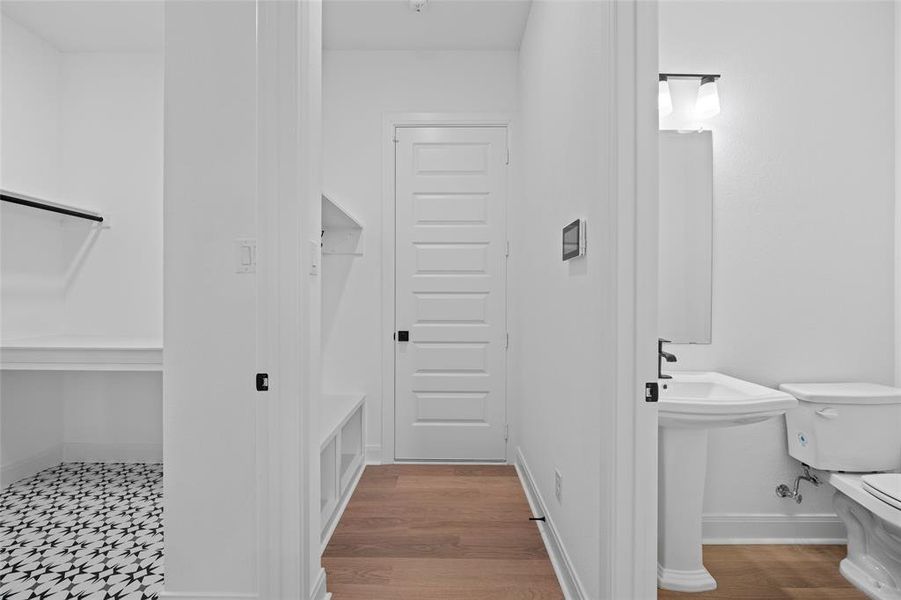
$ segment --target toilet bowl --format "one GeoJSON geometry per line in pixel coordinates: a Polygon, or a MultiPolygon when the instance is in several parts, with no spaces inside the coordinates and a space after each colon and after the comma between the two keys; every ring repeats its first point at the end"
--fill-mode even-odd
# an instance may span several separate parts
{"type": "Polygon", "coordinates": [[[848,536],[847,555],[839,569],[845,578],[871,598],[878,600],[901,600],[901,472],[901,418],[901,389],[866,383],[786,384],[779,387],[799,400],[799,407],[786,412],[789,454],[804,464],[829,474],[827,480],[835,490],[833,501],[836,512],[846,527],[848,536]]]}
{"type": "Polygon", "coordinates": [[[895,479],[878,481],[875,487],[867,479],[870,475],[832,473],[827,480],[836,490],[833,500],[834,508],[846,527],[848,536],[847,557],[841,561],[840,570],[845,578],[870,597],[879,600],[901,600],[901,499],[889,496],[882,490],[901,487],[901,474],[890,474],[886,476],[895,479]],[[892,503],[886,501],[885,497],[892,498],[892,503]]]}

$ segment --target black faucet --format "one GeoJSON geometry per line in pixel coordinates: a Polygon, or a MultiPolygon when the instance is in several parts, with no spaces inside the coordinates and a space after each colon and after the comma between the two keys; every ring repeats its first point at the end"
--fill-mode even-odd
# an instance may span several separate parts
{"type": "Polygon", "coordinates": [[[663,350],[663,343],[671,343],[670,340],[659,338],[658,341],[658,379],[670,379],[673,377],[662,372],[662,360],[665,359],[668,363],[677,362],[677,357],[674,355],[663,350]]]}

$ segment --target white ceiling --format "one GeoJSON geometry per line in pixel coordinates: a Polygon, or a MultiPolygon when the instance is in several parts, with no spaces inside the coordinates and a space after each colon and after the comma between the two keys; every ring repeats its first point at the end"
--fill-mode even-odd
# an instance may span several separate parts
{"type": "Polygon", "coordinates": [[[158,1],[123,0],[2,0],[2,10],[4,15],[12,18],[63,52],[133,52],[158,51],[162,49],[164,37],[164,20],[163,3],[158,1]]]}
{"type": "MultiPolygon", "coordinates": [[[[323,0],[323,40],[325,49],[358,50],[518,50],[532,0],[430,0],[421,13],[412,11],[409,0],[323,0]]],[[[98,52],[159,51],[163,48],[164,32],[163,2],[151,0],[2,0],[2,12],[31,30],[63,52],[98,52]]]]}
{"type": "Polygon", "coordinates": [[[531,0],[430,0],[422,12],[417,13],[411,9],[409,0],[323,0],[323,44],[326,49],[339,50],[515,50],[519,48],[531,5],[531,0]]]}

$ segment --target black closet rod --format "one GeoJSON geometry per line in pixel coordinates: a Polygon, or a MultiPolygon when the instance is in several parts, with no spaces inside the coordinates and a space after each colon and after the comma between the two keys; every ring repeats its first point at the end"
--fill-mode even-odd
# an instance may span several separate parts
{"type": "Polygon", "coordinates": [[[101,223],[104,221],[103,217],[97,214],[57,205],[25,196],[15,195],[5,192],[0,192],[0,200],[11,203],[56,213],[84,219],[101,223]]]}

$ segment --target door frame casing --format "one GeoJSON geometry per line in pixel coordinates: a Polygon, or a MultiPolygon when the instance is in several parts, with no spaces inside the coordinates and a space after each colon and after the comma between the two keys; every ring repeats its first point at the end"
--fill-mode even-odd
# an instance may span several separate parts
{"type": "MultiPolygon", "coordinates": [[[[382,309],[381,322],[382,352],[381,413],[382,417],[380,449],[366,448],[366,463],[371,464],[393,464],[395,460],[395,431],[396,373],[394,332],[395,328],[396,257],[395,132],[397,128],[408,127],[505,127],[507,132],[507,147],[509,152],[513,138],[514,118],[512,113],[495,113],[402,112],[398,113],[386,113],[383,118],[382,175],[382,284],[381,299],[382,309]]],[[[511,169],[507,168],[507,201],[506,221],[510,222],[510,196],[513,191],[511,169]]],[[[505,372],[505,389],[506,423],[510,422],[510,407],[507,396],[509,372],[505,372]]],[[[508,438],[505,450],[506,461],[510,461],[512,444],[508,438]]],[[[507,313],[509,302],[505,295],[505,317],[509,332],[509,319],[507,313]]],[[[505,223],[505,235],[510,238],[505,223]]],[[[509,278],[505,275],[505,287],[509,278]]]]}
{"type": "Polygon", "coordinates": [[[615,436],[601,449],[614,457],[613,473],[601,473],[601,493],[613,491],[609,505],[612,534],[601,540],[601,556],[607,557],[609,578],[602,589],[603,598],[655,599],[657,595],[656,578],[658,485],[657,478],[657,404],[645,402],[645,383],[657,381],[656,358],[658,283],[658,144],[657,91],[658,55],[657,0],[633,0],[606,3],[607,45],[611,82],[608,125],[613,134],[608,142],[612,159],[611,180],[607,192],[615,199],[616,239],[616,339],[617,349],[615,419],[615,436]]]}
{"type": "Polygon", "coordinates": [[[319,441],[318,428],[320,352],[319,278],[309,274],[314,253],[311,246],[320,231],[321,157],[322,0],[258,2],[258,291],[266,305],[260,340],[265,346],[257,370],[270,373],[270,389],[258,399],[258,495],[259,559],[258,586],[260,600],[288,598],[324,600],[327,596],[319,546],[319,441]]]}

